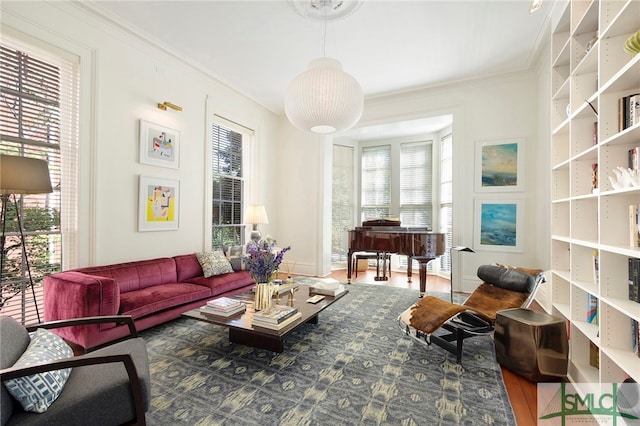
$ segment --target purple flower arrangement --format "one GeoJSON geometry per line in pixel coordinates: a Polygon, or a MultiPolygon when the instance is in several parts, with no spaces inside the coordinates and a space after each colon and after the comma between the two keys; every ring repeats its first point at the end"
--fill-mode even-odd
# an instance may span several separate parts
{"type": "Polygon", "coordinates": [[[247,245],[247,254],[245,258],[246,269],[248,269],[252,277],[256,283],[266,283],[271,282],[273,275],[277,272],[285,254],[291,248],[289,246],[279,250],[275,247],[275,242],[259,241],[261,242],[252,242],[247,245]]]}

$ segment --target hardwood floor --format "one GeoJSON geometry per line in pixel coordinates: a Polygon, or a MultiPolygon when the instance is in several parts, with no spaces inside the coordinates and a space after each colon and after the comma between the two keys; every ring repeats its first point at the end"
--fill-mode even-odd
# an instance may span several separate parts
{"type": "MultiPolygon", "coordinates": [[[[503,377],[516,419],[518,425],[522,426],[537,425],[537,384],[526,379],[502,367],[503,377]]],[[[352,282],[380,285],[384,285],[403,288],[419,289],[419,283],[417,274],[414,274],[413,282],[408,284],[405,273],[396,272],[392,272],[390,279],[387,281],[375,281],[375,268],[371,268],[367,271],[363,272],[359,272],[357,278],[352,273],[352,282]]],[[[449,292],[449,280],[437,277],[429,276],[427,282],[427,290],[434,291],[449,292]]],[[[337,270],[332,272],[330,277],[338,280],[346,282],[346,270],[337,270]]]]}

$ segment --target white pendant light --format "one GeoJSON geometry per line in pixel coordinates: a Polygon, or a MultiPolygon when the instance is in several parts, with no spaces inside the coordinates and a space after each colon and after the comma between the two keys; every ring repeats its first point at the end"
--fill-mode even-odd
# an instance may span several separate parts
{"type": "Polygon", "coordinates": [[[299,75],[291,82],[285,97],[285,113],[292,124],[300,129],[317,133],[326,134],[348,129],[354,126],[361,117],[363,109],[363,92],[357,81],[350,74],[343,72],[341,62],[331,58],[320,58],[311,62],[307,71],[299,75]]]}
{"type": "MultiPolygon", "coordinates": [[[[354,77],[344,71],[341,63],[337,59],[325,57],[313,60],[309,65],[308,70],[297,76],[290,84],[285,95],[285,113],[290,122],[299,129],[316,133],[327,134],[348,129],[354,126],[360,119],[363,109],[363,93],[361,87],[354,77]]],[[[354,12],[361,4],[363,0],[294,0],[293,4],[297,12],[310,19],[325,21],[325,43],[326,45],[326,25],[328,21],[344,18],[354,12]]]]}

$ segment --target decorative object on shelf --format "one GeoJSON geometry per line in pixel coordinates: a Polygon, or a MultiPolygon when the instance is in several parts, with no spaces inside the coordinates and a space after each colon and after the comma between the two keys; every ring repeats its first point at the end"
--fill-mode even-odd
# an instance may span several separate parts
{"type": "Polygon", "coordinates": [[[265,207],[262,205],[250,205],[247,209],[245,213],[245,223],[252,224],[252,230],[250,236],[251,240],[255,243],[257,243],[261,240],[262,236],[258,228],[258,224],[269,224],[268,218],[265,207]]]}
{"type": "Polygon", "coordinates": [[[138,232],[151,231],[178,230],[179,225],[179,211],[180,181],[176,180],[159,178],[154,177],[140,176],[139,187],[139,211],[138,232]]]}
{"type": "Polygon", "coordinates": [[[177,169],[179,168],[180,138],[180,131],[143,120],[140,120],[139,151],[139,163],[177,169]]]}
{"type": "Polygon", "coordinates": [[[640,186],[640,170],[637,169],[633,170],[629,168],[619,166],[612,170],[615,176],[615,180],[611,175],[608,178],[614,190],[615,189],[622,189],[636,186],[640,186]]]}
{"type": "Polygon", "coordinates": [[[524,139],[519,138],[517,139],[512,139],[493,141],[476,141],[476,191],[481,192],[523,191],[524,187],[523,179],[524,175],[524,139]]]}
{"type": "MultiPolygon", "coordinates": [[[[362,115],[363,107],[363,94],[362,89],[354,77],[343,71],[341,64],[338,60],[324,56],[310,62],[308,70],[297,76],[290,84],[285,95],[285,113],[290,122],[299,129],[314,133],[327,134],[351,128],[356,124],[362,115]]],[[[327,22],[342,18],[356,10],[363,0],[297,0],[292,2],[296,11],[304,17],[324,22],[324,31],[323,52],[326,52],[326,44],[327,22]]]]}
{"type": "Polygon", "coordinates": [[[598,163],[592,163],[591,184],[591,190],[593,194],[599,193],[598,192],[599,188],[598,179],[598,163]]]}
{"type": "Polygon", "coordinates": [[[624,46],[624,50],[635,55],[636,54],[640,53],[640,30],[633,34],[625,41],[624,46]]]}
{"type": "Polygon", "coordinates": [[[52,189],[47,161],[39,159],[7,155],[0,155],[0,192],[2,203],[0,218],[2,229],[2,236],[0,242],[0,290],[2,294],[0,301],[0,309],[3,305],[5,295],[15,292],[25,293],[27,289],[24,280],[15,280],[19,283],[3,283],[3,273],[4,269],[6,236],[8,204],[12,195],[22,253],[21,257],[25,264],[29,283],[38,320],[41,323],[34,286],[25,239],[22,217],[19,211],[19,202],[16,194],[37,194],[52,193],[52,189]]]}

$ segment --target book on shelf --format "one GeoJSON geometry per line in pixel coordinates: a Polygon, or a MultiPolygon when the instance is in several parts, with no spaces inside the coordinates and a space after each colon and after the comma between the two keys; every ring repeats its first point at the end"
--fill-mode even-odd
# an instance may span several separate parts
{"type": "Polygon", "coordinates": [[[302,318],[302,314],[300,312],[296,312],[296,313],[279,323],[273,323],[261,321],[256,321],[255,316],[252,323],[253,329],[259,329],[261,328],[271,330],[281,330],[289,326],[293,323],[302,318]]]}
{"type": "Polygon", "coordinates": [[[633,319],[631,319],[632,343],[632,349],[633,353],[640,357],[640,353],[639,349],[640,343],[640,333],[639,324],[637,320],[633,319]]]}
{"type": "Polygon", "coordinates": [[[629,258],[628,261],[629,268],[628,275],[628,295],[629,299],[636,302],[640,302],[639,288],[640,284],[640,259],[634,258],[629,258]]]}
{"type": "Polygon", "coordinates": [[[598,182],[598,163],[592,163],[591,184],[591,189],[593,194],[598,193],[598,187],[599,189],[598,182]]]}
{"type": "Polygon", "coordinates": [[[222,311],[217,309],[212,308],[206,305],[201,307],[200,311],[203,315],[212,317],[223,318],[229,317],[245,312],[246,306],[241,303],[240,306],[230,310],[226,310],[222,311]]]}
{"type": "Polygon", "coordinates": [[[587,322],[593,324],[598,324],[598,300],[596,296],[588,294],[587,306],[587,322]]]}
{"type": "Polygon", "coordinates": [[[628,168],[632,170],[639,170],[640,168],[640,147],[634,147],[628,150],[628,168]]]}
{"type": "Polygon", "coordinates": [[[281,323],[298,313],[298,309],[294,307],[284,305],[273,304],[269,308],[255,312],[253,318],[254,323],[256,322],[273,324],[277,324],[281,323]]]}
{"type": "Polygon", "coordinates": [[[312,293],[326,295],[334,297],[341,294],[345,292],[346,290],[343,284],[338,281],[334,279],[318,279],[317,282],[312,285],[309,291],[312,293]]]}
{"type": "Polygon", "coordinates": [[[593,276],[594,284],[597,285],[599,284],[599,276],[600,278],[599,269],[599,255],[597,250],[594,250],[592,256],[593,272],[593,276]]]}
{"type": "Polygon", "coordinates": [[[629,95],[618,98],[618,130],[622,131],[640,122],[640,108],[637,107],[640,105],[640,94],[631,94],[629,95]]]}
{"type": "Polygon", "coordinates": [[[591,341],[589,341],[589,365],[595,368],[599,368],[599,349],[597,345],[596,345],[591,341]]]}
{"type": "Polygon", "coordinates": [[[206,306],[212,309],[219,311],[230,311],[236,309],[240,306],[243,305],[241,301],[227,297],[221,297],[216,299],[210,300],[207,302],[206,306]]]}
{"type": "Polygon", "coordinates": [[[639,222],[640,218],[640,206],[636,204],[631,204],[633,205],[629,205],[629,245],[634,248],[640,248],[640,226],[639,222]]]}

